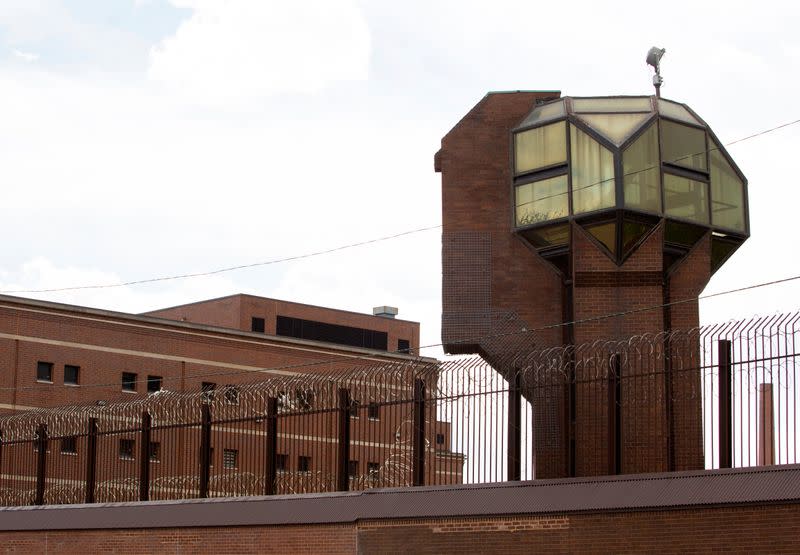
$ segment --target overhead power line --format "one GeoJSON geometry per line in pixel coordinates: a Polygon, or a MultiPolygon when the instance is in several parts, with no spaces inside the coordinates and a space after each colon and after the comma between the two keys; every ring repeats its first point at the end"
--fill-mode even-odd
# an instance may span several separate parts
{"type": "MultiPolygon", "coordinates": [[[[207,271],[141,279],[116,283],[70,286],[50,288],[6,290],[0,291],[4,294],[17,294],[46,293],[85,290],[106,289],[191,278],[208,276],[230,272],[243,269],[271,265],[319,256],[371,244],[394,239],[413,234],[440,228],[441,224],[407,231],[391,235],[304,254],[265,261],[234,266],[207,271]]],[[[725,144],[724,146],[730,146],[800,123],[800,118],[749,135],[725,144]]],[[[633,175],[654,169],[655,166],[626,173],[625,176],[633,175]]],[[[568,192],[561,192],[535,199],[539,201],[565,194],[568,192]]],[[[581,187],[583,189],[604,183],[609,180],[603,180],[581,187]]],[[[719,149],[713,148],[696,154],[714,151],[719,149]]],[[[681,158],[686,158],[694,155],[688,155],[681,158]]]]}
{"type": "Polygon", "coordinates": [[[367,245],[376,243],[435,229],[442,228],[441,224],[432,226],[415,229],[391,235],[339,246],[333,248],[292,256],[265,261],[222,268],[209,271],[190,273],[128,281],[119,283],[86,285],[39,289],[11,290],[0,291],[4,294],[37,293],[57,292],[94,289],[104,289],[189,278],[209,276],[250,268],[271,265],[323,255],[367,245]]]}

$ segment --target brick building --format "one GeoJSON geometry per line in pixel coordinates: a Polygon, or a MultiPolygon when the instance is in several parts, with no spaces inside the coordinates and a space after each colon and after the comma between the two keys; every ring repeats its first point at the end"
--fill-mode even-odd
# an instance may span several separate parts
{"type": "MultiPolygon", "coordinates": [[[[443,248],[443,344],[449,353],[479,353],[503,375],[513,375],[515,355],[535,347],[571,345],[698,327],[698,296],[713,274],[749,235],[746,180],[707,124],[686,105],[655,97],[560,98],[560,92],[516,92],[486,94],[445,137],[433,163],[442,176],[443,248]]],[[[660,378],[650,378],[649,390],[657,392],[656,398],[635,408],[617,409],[616,423],[604,423],[614,394],[622,401],[631,394],[629,376],[643,373],[629,363],[603,369],[609,382],[607,395],[598,395],[582,386],[594,369],[572,366],[560,387],[527,392],[537,420],[537,478],[703,468],[701,409],[699,372],[670,373],[670,359],[682,355],[665,341],[660,378]],[[605,440],[617,425],[619,440],[614,448],[605,440]],[[633,429],[628,423],[646,420],[650,425],[633,429]]]]}
{"type": "MultiPolygon", "coordinates": [[[[273,380],[290,385],[278,395],[284,411],[297,410],[313,413],[315,399],[302,388],[304,378],[348,372],[424,364],[436,368],[437,360],[414,356],[419,346],[419,323],[394,318],[397,309],[378,307],[386,316],[369,315],[246,295],[236,295],[135,315],[0,295],[0,409],[5,415],[39,408],[72,405],[107,405],[147,398],[151,394],[204,392],[218,419],[236,413],[243,384],[273,380]]],[[[380,407],[369,405],[369,383],[353,389],[351,474],[352,478],[375,476],[397,442],[391,421],[380,414],[380,407]]],[[[314,472],[328,476],[335,473],[335,446],[328,437],[330,419],[311,415],[302,419],[303,433],[279,429],[278,462],[279,470],[297,477],[314,472]]],[[[249,465],[248,472],[262,475],[264,434],[234,423],[214,432],[211,464],[231,474],[249,465]]],[[[149,457],[160,475],[196,474],[197,430],[187,429],[176,433],[166,430],[151,441],[149,457]]],[[[106,458],[120,461],[104,479],[109,483],[130,475],[141,453],[134,433],[109,436],[100,449],[106,458]]],[[[47,462],[51,477],[80,477],[85,467],[85,439],[65,438],[47,462]]],[[[434,408],[428,433],[429,457],[463,461],[463,457],[450,453],[450,424],[436,421],[434,408]]],[[[3,471],[30,475],[33,452],[16,461],[8,452],[3,471]]],[[[447,482],[460,482],[461,470],[455,465],[447,482]]]]}

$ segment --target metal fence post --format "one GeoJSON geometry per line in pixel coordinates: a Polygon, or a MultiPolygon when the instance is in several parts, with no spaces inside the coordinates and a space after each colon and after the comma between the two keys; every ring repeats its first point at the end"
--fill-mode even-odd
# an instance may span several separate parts
{"type": "Polygon", "coordinates": [[[349,389],[341,388],[338,391],[339,418],[338,425],[337,475],[337,491],[347,491],[349,488],[349,477],[348,475],[350,443],[350,419],[351,401],[349,389]]]}
{"type": "Polygon", "coordinates": [[[423,379],[415,379],[414,386],[413,409],[412,470],[412,483],[415,487],[424,485],[425,458],[425,406],[426,388],[423,379]]]}
{"type": "Polygon", "coordinates": [[[88,424],[87,437],[86,470],[85,499],[85,503],[95,503],[96,472],[97,454],[97,433],[98,427],[96,418],[89,418],[88,424]]]}
{"type": "Polygon", "coordinates": [[[616,475],[621,473],[621,443],[620,439],[621,429],[621,412],[620,408],[621,378],[620,374],[621,370],[620,359],[620,354],[613,354],[610,359],[607,388],[608,398],[607,402],[608,406],[608,420],[607,424],[608,432],[608,473],[611,475],[616,475]]]}
{"type": "Polygon", "coordinates": [[[204,401],[201,406],[201,423],[200,454],[199,497],[204,498],[208,497],[210,478],[211,454],[211,415],[210,404],[204,401]]]}
{"type": "Polygon", "coordinates": [[[719,415],[719,440],[720,468],[731,468],[733,460],[732,411],[732,375],[732,344],[730,340],[720,339],[718,343],[719,415]]]}
{"type": "Polygon", "coordinates": [[[507,479],[510,481],[519,481],[521,478],[521,377],[519,369],[515,369],[513,375],[509,381],[508,425],[507,479]]]}
{"type": "Polygon", "coordinates": [[[277,459],[277,408],[278,400],[274,396],[267,399],[266,422],[266,438],[265,469],[265,484],[264,495],[273,495],[275,491],[277,472],[276,457],[277,459]]]}
{"type": "Polygon", "coordinates": [[[140,446],[139,501],[149,501],[150,450],[151,426],[151,415],[145,410],[142,415],[140,438],[141,442],[140,446]]]}
{"type": "Polygon", "coordinates": [[[38,450],[37,465],[36,488],[35,499],[34,504],[43,506],[44,502],[46,471],[46,456],[48,445],[47,424],[41,423],[37,430],[36,442],[38,450]]]}

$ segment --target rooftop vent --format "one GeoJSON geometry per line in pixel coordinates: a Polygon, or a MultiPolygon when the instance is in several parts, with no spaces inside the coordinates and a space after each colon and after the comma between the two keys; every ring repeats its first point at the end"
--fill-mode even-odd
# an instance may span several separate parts
{"type": "Polygon", "coordinates": [[[394,319],[398,313],[398,308],[389,306],[379,306],[373,308],[373,315],[388,318],[394,319]]]}

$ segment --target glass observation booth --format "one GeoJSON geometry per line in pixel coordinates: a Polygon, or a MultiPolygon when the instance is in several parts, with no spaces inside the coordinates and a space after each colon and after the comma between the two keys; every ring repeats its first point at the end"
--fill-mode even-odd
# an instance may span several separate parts
{"type": "Polygon", "coordinates": [[[607,255],[621,265],[660,221],[665,220],[664,237],[665,270],[682,258],[707,232],[712,231],[711,272],[715,272],[749,235],[746,179],[707,124],[686,105],[655,97],[566,97],[536,106],[513,132],[513,174],[514,230],[542,254],[559,266],[570,245],[570,222],[574,221],[591,234],[607,255]]]}

